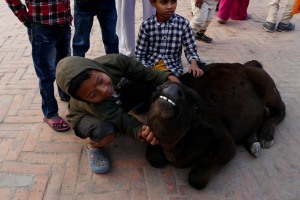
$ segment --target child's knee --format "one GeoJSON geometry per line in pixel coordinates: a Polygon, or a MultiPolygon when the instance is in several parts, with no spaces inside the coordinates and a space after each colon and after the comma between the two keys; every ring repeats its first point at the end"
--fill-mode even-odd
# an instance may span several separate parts
{"type": "Polygon", "coordinates": [[[116,134],[117,131],[115,126],[112,123],[100,120],[95,117],[87,115],[88,116],[83,117],[79,123],[77,129],[77,136],[78,136],[82,138],[88,138],[92,141],[94,142],[98,142],[102,140],[108,136],[114,138],[116,134]]]}

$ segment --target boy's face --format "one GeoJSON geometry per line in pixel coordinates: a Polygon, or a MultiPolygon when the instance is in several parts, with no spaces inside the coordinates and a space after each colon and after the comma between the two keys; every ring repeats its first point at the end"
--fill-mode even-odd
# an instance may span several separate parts
{"type": "Polygon", "coordinates": [[[106,99],[111,97],[114,93],[114,89],[110,77],[106,74],[102,72],[96,70],[92,70],[91,77],[83,82],[75,94],[83,100],[89,102],[95,103],[100,102],[106,99]]]}
{"type": "Polygon", "coordinates": [[[155,1],[151,1],[151,4],[154,8],[155,6],[157,16],[163,20],[164,21],[166,21],[170,19],[174,13],[176,9],[177,5],[177,0],[157,0],[154,2],[155,1]]]}

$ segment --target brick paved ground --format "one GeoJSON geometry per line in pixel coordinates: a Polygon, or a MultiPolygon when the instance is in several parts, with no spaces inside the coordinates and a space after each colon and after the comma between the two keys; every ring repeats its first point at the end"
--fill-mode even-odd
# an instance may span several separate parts
{"type": "MultiPolygon", "coordinates": [[[[55,133],[42,121],[41,100],[38,90],[38,81],[35,75],[31,58],[31,48],[26,34],[26,30],[10,11],[4,1],[0,1],[0,158],[0,199],[64,200],[73,199],[96,199],[113,200],[117,199],[154,200],[162,199],[179,200],[201,199],[210,200],[220,199],[233,200],[255,199],[260,200],[293,200],[300,199],[300,122],[300,79],[299,69],[300,27],[300,15],[295,15],[292,21],[296,23],[296,30],[289,33],[266,33],[260,26],[266,17],[267,1],[251,0],[249,10],[253,18],[247,21],[230,21],[225,25],[221,25],[213,21],[207,33],[214,40],[212,44],[208,44],[197,42],[199,53],[206,62],[245,62],[252,59],[259,60],[274,79],[286,104],[287,110],[287,116],[277,129],[274,147],[262,151],[261,156],[257,159],[252,158],[242,147],[238,147],[238,155],[214,177],[205,190],[199,191],[190,188],[186,181],[188,169],[176,169],[169,166],[160,170],[150,167],[144,158],[145,146],[125,136],[118,139],[108,148],[112,161],[113,168],[110,173],[103,175],[96,175],[91,173],[87,166],[87,157],[83,141],[75,137],[72,131],[65,133],[55,133]]],[[[86,57],[93,58],[104,54],[100,33],[99,26],[96,22],[91,37],[92,45],[86,57]]],[[[178,13],[190,19],[190,0],[179,0],[178,13]]],[[[139,0],[137,6],[136,27],[141,23],[141,4],[139,0]]],[[[60,114],[65,117],[67,104],[59,101],[60,114]]]]}

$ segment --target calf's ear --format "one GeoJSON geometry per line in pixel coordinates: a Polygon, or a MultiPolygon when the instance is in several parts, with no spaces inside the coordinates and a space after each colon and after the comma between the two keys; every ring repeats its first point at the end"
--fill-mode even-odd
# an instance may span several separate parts
{"type": "Polygon", "coordinates": [[[243,64],[246,66],[249,66],[250,68],[250,66],[259,68],[263,68],[263,66],[259,61],[255,60],[250,60],[252,61],[249,61],[243,64]]]}
{"type": "Polygon", "coordinates": [[[205,104],[203,99],[202,98],[195,90],[191,88],[185,87],[185,94],[188,101],[190,105],[194,105],[195,107],[196,112],[198,113],[202,112],[203,108],[205,104]]]}
{"type": "Polygon", "coordinates": [[[201,135],[204,134],[212,135],[213,134],[213,130],[212,126],[210,126],[207,122],[206,120],[201,117],[200,118],[196,118],[192,120],[189,128],[191,129],[189,130],[195,131],[201,134],[201,135]]]}

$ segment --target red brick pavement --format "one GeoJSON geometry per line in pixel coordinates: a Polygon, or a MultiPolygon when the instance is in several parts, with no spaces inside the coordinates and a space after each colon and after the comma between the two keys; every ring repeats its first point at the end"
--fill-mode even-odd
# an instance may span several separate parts
{"type": "MultiPolygon", "coordinates": [[[[238,147],[238,154],[232,161],[213,177],[206,189],[199,191],[191,188],[187,183],[187,177],[188,169],[176,169],[169,166],[163,169],[155,169],[150,166],[145,159],[145,146],[125,136],[118,139],[108,148],[113,167],[110,173],[103,175],[92,174],[87,165],[87,156],[83,141],[75,136],[71,130],[66,133],[56,133],[43,123],[40,105],[41,100],[38,90],[38,81],[35,75],[31,58],[31,48],[26,34],[26,30],[8,8],[4,1],[0,1],[0,159],[0,199],[64,200],[71,199],[97,199],[112,200],[119,199],[156,200],[160,199],[181,200],[199,199],[212,200],[218,199],[235,200],[253,199],[262,200],[300,200],[300,138],[299,131],[300,105],[299,57],[300,39],[300,15],[295,15],[291,22],[296,22],[296,30],[289,33],[267,33],[260,27],[266,17],[267,1],[251,0],[249,10],[253,18],[247,21],[230,21],[225,25],[220,25],[214,20],[206,33],[214,39],[212,44],[197,42],[199,54],[207,62],[244,62],[254,59],[259,60],[274,79],[278,86],[287,107],[287,115],[283,123],[278,126],[274,146],[270,149],[262,150],[260,157],[256,159],[252,158],[242,147],[238,147]]],[[[104,54],[99,25],[95,22],[91,38],[92,45],[86,57],[93,58],[104,54]]],[[[177,13],[191,19],[189,0],[179,0],[177,13]]],[[[137,30],[141,21],[141,0],[137,2],[136,23],[137,30]]],[[[64,117],[67,112],[67,104],[59,101],[60,113],[64,117]]]]}

